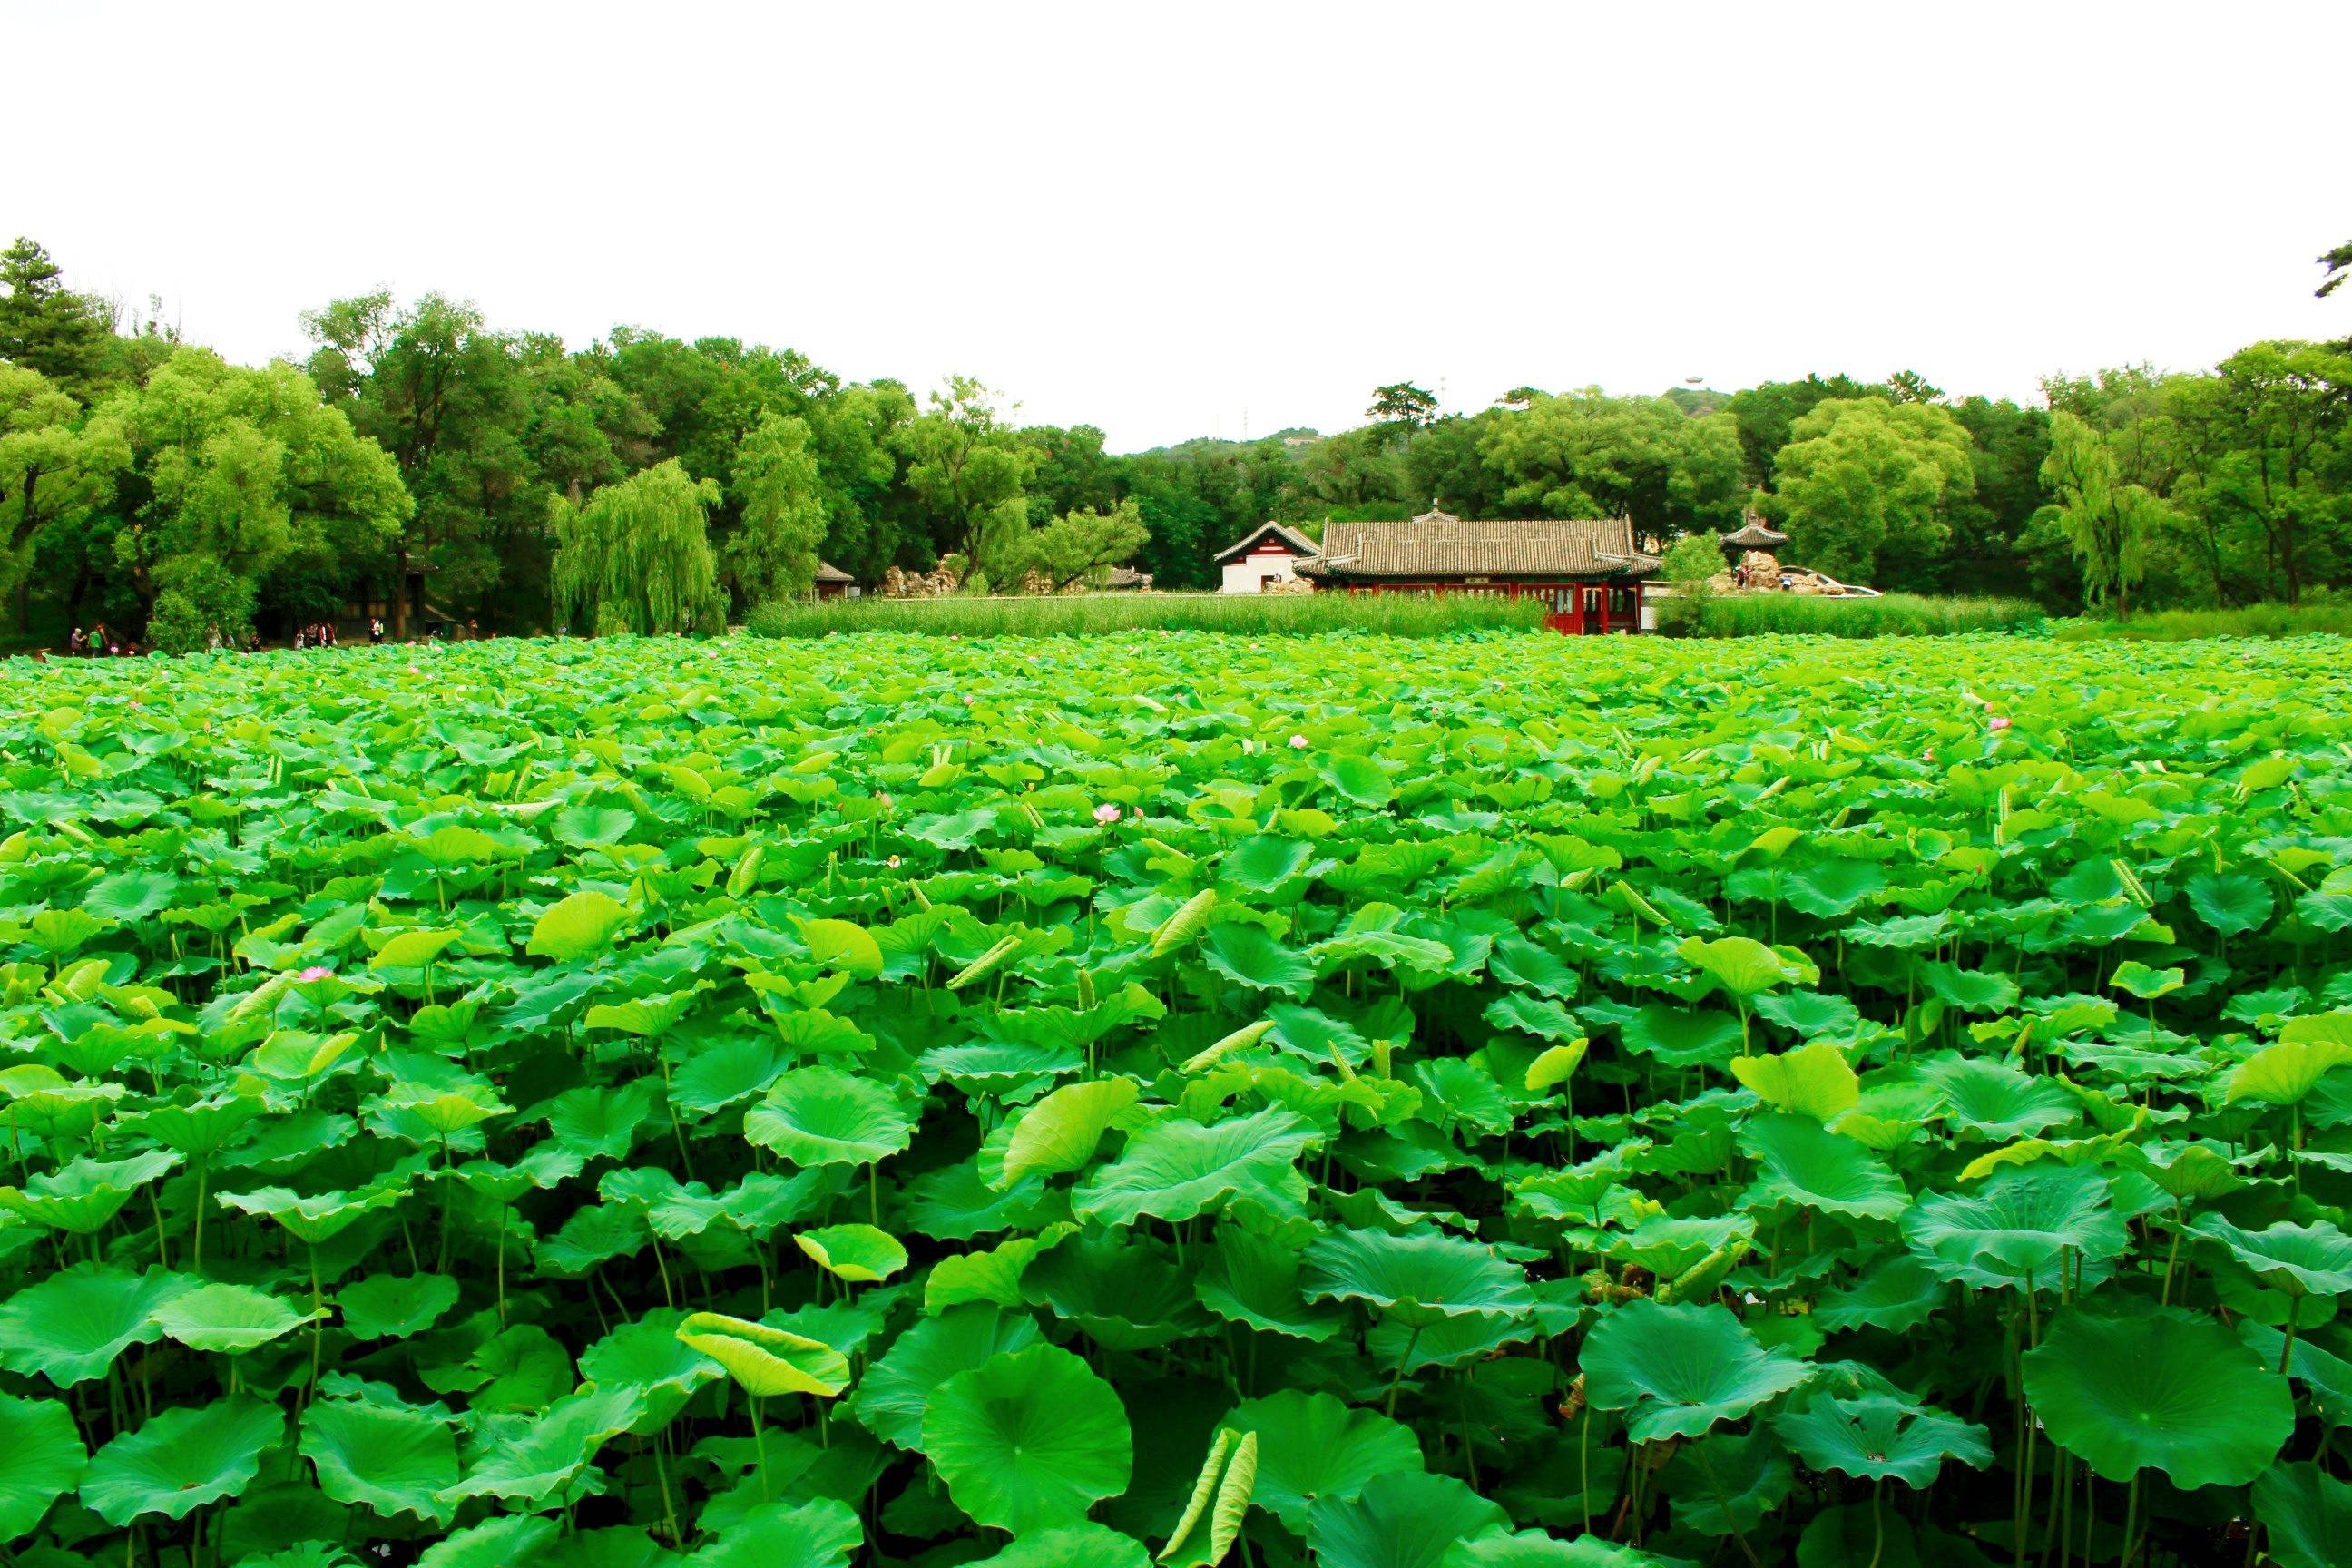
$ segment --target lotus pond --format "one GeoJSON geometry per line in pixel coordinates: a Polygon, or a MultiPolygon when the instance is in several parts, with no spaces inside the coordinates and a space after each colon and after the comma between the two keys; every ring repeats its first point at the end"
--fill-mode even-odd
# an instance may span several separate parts
{"type": "Polygon", "coordinates": [[[845,1563],[1519,1568],[1555,1564],[2344,1562],[2352,1500],[2334,1443],[2352,1407],[2352,677],[2336,644],[1737,641],[1128,636],[1095,639],[504,643],[0,671],[0,1542],[12,1563],[843,1568],[845,1563]]]}

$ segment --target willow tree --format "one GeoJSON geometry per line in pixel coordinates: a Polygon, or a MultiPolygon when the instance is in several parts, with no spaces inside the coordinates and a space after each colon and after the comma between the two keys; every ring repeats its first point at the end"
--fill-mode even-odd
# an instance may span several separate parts
{"type": "Polygon", "coordinates": [[[2061,409],[2052,415],[2051,450],[2041,469],[2042,483],[2058,498],[2052,510],[2081,564],[2086,605],[2095,607],[2112,600],[2119,619],[2129,616],[2131,589],[2144,575],[2149,538],[2167,519],[2167,503],[2141,485],[2123,481],[2108,438],[2073,414],[2061,409]]]}
{"type": "Polygon", "coordinates": [[[675,458],[597,489],[577,511],[559,500],[553,521],[559,547],[551,569],[555,613],[560,623],[586,626],[597,634],[715,631],[724,628],[725,602],[708,531],[707,509],[722,499],[716,481],[693,479],[675,458]]]}

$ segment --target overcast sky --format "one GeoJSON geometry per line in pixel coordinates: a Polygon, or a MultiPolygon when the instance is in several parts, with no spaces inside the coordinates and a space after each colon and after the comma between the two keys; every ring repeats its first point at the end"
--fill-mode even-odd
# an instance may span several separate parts
{"type": "Polygon", "coordinates": [[[797,347],[847,378],[981,376],[1034,421],[1101,426],[1114,448],[1359,422],[1373,384],[1410,378],[1473,410],[1516,385],[1654,393],[1695,377],[1724,389],[1812,372],[1916,370],[1948,391],[2031,396],[2042,374],[2137,361],[2196,368],[2255,338],[2352,333],[2352,295],[2315,302],[2316,254],[2352,237],[2352,164],[2341,122],[2352,4],[1542,5],[696,5],[29,4],[0,0],[13,133],[0,172],[0,232],[35,236],[87,287],[138,305],[156,292],[187,335],[246,361],[303,352],[299,310],[378,286],[470,298],[499,325],[555,331],[582,345],[620,322],[797,347]]]}

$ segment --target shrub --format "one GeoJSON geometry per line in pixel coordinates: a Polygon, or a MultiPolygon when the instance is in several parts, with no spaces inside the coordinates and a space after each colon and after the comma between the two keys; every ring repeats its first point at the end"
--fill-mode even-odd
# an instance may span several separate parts
{"type": "Polygon", "coordinates": [[[1255,635],[1295,635],[1350,631],[1419,637],[1475,631],[1534,629],[1542,624],[1542,607],[1534,602],[1462,595],[1423,597],[1318,593],[1311,595],[1128,595],[1003,597],[970,596],[905,600],[870,599],[773,603],[757,607],[747,619],[747,630],[754,636],[782,638],[866,632],[973,636],[1097,635],[1126,630],[1168,629],[1255,635]]]}
{"type": "Polygon", "coordinates": [[[2114,638],[2142,641],[2174,641],[2212,637],[2282,637],[2310,635],[2352,636],[2352,603],[2338,601],[2289,605],[2273,603],[2227,608],[2168,611],[2135,616],[2125,621],[2086,618],[2059,627],[2058,636],[2074,640],[2114,638]]]}
{"type": "Polygon", "coordinates": [[[2007,598],[1948,598],[1906,595],[1834,598],[1785,594],[1717,595],[1690,603],[1678,619],[1668,616],[1666,600],[1660,605],[1661,627],[1679,635],[1723,637],[1781,634],[1801,634],[1846,637],[1944,635],[2036,628],[2047,618],[2040,606],[2028,600],[2007,598]]]}

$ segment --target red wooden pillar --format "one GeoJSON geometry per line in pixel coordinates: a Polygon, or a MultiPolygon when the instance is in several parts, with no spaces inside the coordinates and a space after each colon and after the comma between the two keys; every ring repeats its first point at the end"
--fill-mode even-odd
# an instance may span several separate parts
{"type": "Polygon", "coordinates": [[[1604,581],[1598,591],[1600,613],[1598,628],[1601,635],[1607,635],[1610,629],[1609,604],[1610,595],[1609,587],[1604,581]]]}

